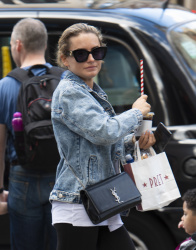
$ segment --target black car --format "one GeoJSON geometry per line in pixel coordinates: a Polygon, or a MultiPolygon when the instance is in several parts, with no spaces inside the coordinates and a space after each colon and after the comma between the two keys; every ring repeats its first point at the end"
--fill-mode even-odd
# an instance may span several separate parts
{"type": "MultiPolygon", "coordinates": [[[[109,100],[114,107],[116,112],[119,113],[130,108],[132,103],[140,96],[140,58],[144,63],[144,91],[149,97],[149,101],[155,114],[153,122],[155,128],[160,121],[164,123],[172,133],[172,138],[166,148],[166,152],[178,185],[182,195],[188,189],[196,187],[196,15],[181,7],[172,5],[164,6],[160,3],[139,2],[132,5],[127,0],[121,3],[96,5],[94,9],[86,7],[70,8],[67,3],[58,2],[48,5],[40,4],[0,5],[0,43],[2,49],[0,53],[1,62],[0,77],[5,76],[14,66],[10,56],[9,47],[10,35],[14,24],[20,19],[26,17],[38,18],[45,23],[49,36],[47,55],[48,61],[55,65],[55,54],[57,42],[62,32],[65,28],[74,23],[83,22],[93,25],[101,29],[108,47],[108,53],[100,73],[95,80],[105,91],[109,95],[109,100]]],[[[138,250],[174,250],[177,245],[187,237],[183,229],[179,230],[177,226],[182,214],[182,201],[179,199],[163,209],[141,213],[132,208],[129,217],[122,218],[131,235],[138,250]]],[[[9,238],[8,215],[0,217],[0,249],[7,249],[2,246],[9,246],[9,238]]]]}

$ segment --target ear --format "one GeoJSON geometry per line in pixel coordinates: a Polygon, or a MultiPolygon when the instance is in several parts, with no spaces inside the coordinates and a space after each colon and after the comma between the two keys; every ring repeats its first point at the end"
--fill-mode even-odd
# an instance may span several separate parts
{"type": "Polygon", "coordinates": [[[23,46],[22,42],[20,40],[16,40],[16,49],[19,53],[20,52],[23,46]]]}
{"type": "Polygon", "coordinates": [[[62,55],[61,58],[62,63],[68,68],[69,67],[69,63],[66,56],[64,55],[62,55]]]}

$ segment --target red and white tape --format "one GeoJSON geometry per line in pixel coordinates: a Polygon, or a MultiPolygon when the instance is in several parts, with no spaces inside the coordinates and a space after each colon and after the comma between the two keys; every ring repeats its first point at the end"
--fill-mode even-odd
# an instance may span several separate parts
{"type": "Polygon", "coordinates": [[[141,58],[140,63],[140,79],[141,91],[141,95],[145,94],[144,93],[144,81],[143,76],[144,78],[143,67],[143,61],[141,58]]]}

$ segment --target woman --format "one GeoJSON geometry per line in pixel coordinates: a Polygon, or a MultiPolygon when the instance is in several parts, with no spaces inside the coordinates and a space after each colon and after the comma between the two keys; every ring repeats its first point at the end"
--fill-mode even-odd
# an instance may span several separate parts
{"type": "MultiPolygon", "coordinates": [[[[74,250],[78,249],[87,250],[105,249],[110,250],[120,249],[127,250],[135,249],[133,244],[121,220],[120,215],[117,215],[95,226],[88,217],[82,204],[79,193],[82,188],[96,183],[113,175],[119,171],[119,161],[125,164],[125,153],[133,149],[133,134],[129,134],[141,124],[143,116],[150,111],[150,106],[146,101],[148,96],[144,95],[133,104],[133,108],[119,115],[115,115],[113,108],[107,100],[106,94],[98,85],[93,82],[93,78],[99,73],[107,48],[103,43],[101,34],[95,27],[81,23],[73,25],[65,30],[59,40],[58,47],[58,64],[67,68],[67,73],[65,77],[59,84],[53,96],[52,107],[52,119],[54,131],[61,159],[58,165],[56,178],[56,182],[50,196],[52,203],[52,210],[53,224],[57,232],[58,242],[57,250],[74,250]]],[[[148,131],[140,140],[140,148],[147,148],[155,143],[154,135],[148,131]]]]}

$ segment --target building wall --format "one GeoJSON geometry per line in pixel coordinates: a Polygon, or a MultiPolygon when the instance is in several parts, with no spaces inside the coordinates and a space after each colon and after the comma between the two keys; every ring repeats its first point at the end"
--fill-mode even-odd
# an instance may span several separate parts
{"type": "Polygon", "coordinates": [[[176,4],[180,4],[187,8],[191,9],[196,10],[196,0],[170,0],[170,3],[176,4]]]}

